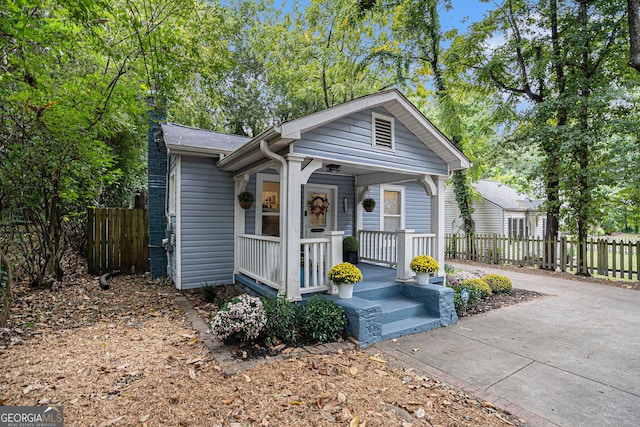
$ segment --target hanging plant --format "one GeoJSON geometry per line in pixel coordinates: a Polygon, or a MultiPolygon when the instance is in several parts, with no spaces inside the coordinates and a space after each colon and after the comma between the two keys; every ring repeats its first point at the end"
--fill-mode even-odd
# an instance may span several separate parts
{"type": "Polygon", "coordinates": [[[318,216],[325,215],[327,211],[329,206],[329,202],[325,193],[311,193],[309,197],[309,213],[313,215],[318,216]]]}
{"type": "Polygon", "coordinates": [[[240,206],[244,209],[249,209],[252,205],[255,200],[255,197],[251,192],[245,191],[237,195],[240,206]]]}
{"type": "Polygon", "coordinates": [[[368,212],[371,212],[375,209],[376,203],[375,199],[371,198],[367,198],[362,201],[363,208],[368,212]]]}

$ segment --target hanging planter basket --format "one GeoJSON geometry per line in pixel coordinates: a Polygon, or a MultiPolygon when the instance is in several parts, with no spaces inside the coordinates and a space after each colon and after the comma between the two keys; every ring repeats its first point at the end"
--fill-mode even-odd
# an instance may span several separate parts
{"type": "Polygon", "coordinates": [[[376,206],[376,202],[375,199],[369,198],[362,200],[362,205],[366,212],[373,212],[376,206]]]}
{"type": "Polygon", "coordinates": [[[244,191],[238,195],[238,199],[240,206],[244,209],[248,209],[252,207],[253,202],[255,202],[255,196],[251,193],[247,191],[244,191]]]}

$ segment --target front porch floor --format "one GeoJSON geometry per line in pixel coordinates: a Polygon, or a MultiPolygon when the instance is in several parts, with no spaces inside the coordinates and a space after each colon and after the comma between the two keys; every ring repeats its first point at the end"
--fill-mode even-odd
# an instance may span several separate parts
{"type": "MultiPolygon", "coordinates": [[[[336,295],[321,294],[333,300],[344,308],[348,319],[347,333],[359,341],[361,348],[378,342],[457,323],[453,299],[453,290],[441,285],[443,278],[433,278],[439,284],[417,285],[413,282],[401,283],[395,281],[396,269],[360,262],[358,266],[363,274],[363,282],[357,284],[352,299],[341,299],[336,295]]],[[[250,292],[260,295],[277,296],[276,290],[242,275],[236,275],[236,282],[250,292]]],[[[303,294],[303,304],[309,298],[316,294],[303,294]]]]}

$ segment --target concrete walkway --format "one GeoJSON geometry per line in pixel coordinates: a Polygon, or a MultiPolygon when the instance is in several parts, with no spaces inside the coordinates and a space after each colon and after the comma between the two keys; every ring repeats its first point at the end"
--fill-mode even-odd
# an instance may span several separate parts
{"type": "MultiPolygon", "coordinates": [[[[462,319],[456,325],[377,344],[374,348],[445,381],[450,382],[528,420],[531,426],[640,426],[640,292],[583,282],[505,271],[494,268],[484,268],[490,272],[505,274],[511,278],[515,287],[541,292],[550,295],[541,299],[462,319]]],[[[465,265],[455,265],[456,269],[474,269],[465,265]]]]}

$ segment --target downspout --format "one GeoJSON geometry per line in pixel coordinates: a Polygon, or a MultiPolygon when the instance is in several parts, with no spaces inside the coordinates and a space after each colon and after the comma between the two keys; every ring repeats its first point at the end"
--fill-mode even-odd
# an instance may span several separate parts
{"type": "Polygon", "coordinates": [[[286,293],[287,253],[286,241],[283,237],[288,228],[288,219],[286,213],[288,210],[288,164],[285,158],[273,152],[269,149],[267,141],[263,139],[260,142],[260,151],[267,157],[279,163],[281,201],[280,210],[280,243],[281,247],[280,262],[280,284],[279,294],[286,293]]]}

